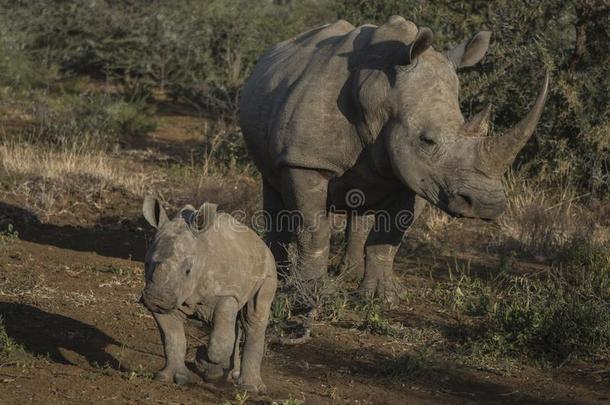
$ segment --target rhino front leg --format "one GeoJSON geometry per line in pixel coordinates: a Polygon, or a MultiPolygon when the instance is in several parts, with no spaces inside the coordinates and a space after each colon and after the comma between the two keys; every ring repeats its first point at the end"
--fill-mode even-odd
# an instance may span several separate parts
{"type": "Polygon", "coordinates": [[[374,215],[359,215],[356,213],[350,213],[348,219],[346,231],[347,246],[343,261],[341,268],[341,272],[347,274],[350,279],[359,280],[363,279],[365,268],[365,247],[366,241],[375,221],[374,215]]]}
{"type": "Polygon", "coordinates": [[[178,384],[185,384],[191,381],[192,374],[187,368],[185,364],[186,344],[186,339],[184,331],[184,327],[185,315],[176,309],[166,314],[153,313],[153,316],[159,328],[163,345],[165,357],[165,367],[155,374],[155,379],[161,381],[173,381],[178,384]]]}
{"type": "Polygon", "coordinates": [[[242,336],[242,329],[239,322],[236,322],[236,337],[234,345],[233,353],[232,358],[232,366],[231,371],[229,375],[229,381],[238,381],[241,371],[241,360],[240,347],[242,336]]]}
{"type": "Polygon", "coordinates": [[[275,277],[267,277],[258,292],[255,295],[246,305],[244,318],[245,340],[240,376],[238,382],[243,389],[254,392],[265,392],[266,388],[263,382],[260,374],[261,370],[261,364],[265,348],[265,333],[269,318],[270,309],[277,286],[277,281],[275,277]]]}
{"type": "Polygon", "coordinates": [[[203,346],[198,349],[196,357],[196,366],[203,375],[206,380],[215,380],[221,378],[229,369],[236,339],[235,326],[236,328],[236,320],[239,309],[239,305],[236,299],[232,297],[221,297],[217,303],[214,309],[212,330],[210,336],[209,343],[207,348],[203,346]]]}
{"type": "Polygon", "coordinates": [[[317,279],[326,276],[329,255],[330,229],[328,214],[326,210],[328,179],[317,171],[305,169],[285,168],[282,172],[282,194],[288,209],[298,214],[299,220],[296,229],[296,235],[298,256],[296,260],[296,269],[303,278],[307,280],[317,279]]]}
{"type": "Polygon", "coordinates": [[[278,267],[282,269],[289,265],[287,254],[288,250],[288,246],[291,241],[292,235],[291,223],[293,222],[294,216],[289,214],[285,208],[281,193],[275,190],[271,184],[267,181],[263,179],[263,208],[269,222],[265,225],[266,233],[265,240],[273,254],[278,267]]]}
{"type": "Polygon", "coordinates": [[[404,193],[397,201],[386,209],[376,213],[374,226],[367,239],[365,250],[365,275],[360,288],[369,296],[377,296],[390,303],[398,302],[404,294],[404,288],[393,272],[393,262],[404,234],[410,227],[421,212],[425,205],[425,201],[411,193],[404,193]]]}

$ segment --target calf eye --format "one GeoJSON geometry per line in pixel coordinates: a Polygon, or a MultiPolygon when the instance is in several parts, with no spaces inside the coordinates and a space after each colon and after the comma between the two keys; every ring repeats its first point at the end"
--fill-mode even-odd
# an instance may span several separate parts
{"type": "Polygon", "coordinates": [[[191,271],[191,269],[190,268],[186,270],[186,275],[190,275],[191,271]]]}
{"type": "Polygon", "coordinates": [[[426,134],[422,134],[421,136],[420,134],[420,139],[424,144],[429,145],[435,145],[436,143],[436,142],[433,138],[426,134]]]}

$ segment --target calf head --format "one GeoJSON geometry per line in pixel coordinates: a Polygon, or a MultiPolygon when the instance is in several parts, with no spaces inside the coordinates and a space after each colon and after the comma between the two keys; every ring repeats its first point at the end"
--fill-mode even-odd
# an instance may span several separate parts
{"type": "Polygon", "coordinates": [[[502,176],[534,131],[543,109],[549,84],[548,71],[542,88],[532,109],[519,123],[500,137],[486,137],[490,110],[489,106],[466,122],[460,111],[458,98],[459,86],[456,69],[473,65],[482,59],[488,48],[491,32],[482,31],[444,54],[432,49],[432,32],[426,28],[420,28],[396,15],[375,31],[368,47],[362,51],[365,60],[356,76],[354,92],[363,117],[365,136],[381,136],[394,173],[408,188],[451,215],[492,219],[500,215],[505,208],[506,200],[502,184],[502,176]]]}
{"type": "Polygon", "coordinates": [[[196,261],[197,247],[197,240],[202,232],[207,231],[213,224],[216,214],[216,204],[204,203],[197,211],[190,204],[181,209],[175,217],[170,220],[158,199],[147,196],[143,204],[143,216],[151,225],[157,229],[153,242],[148,249],[145,258],[145,271],[146,285],[142,294],[142,301],[147,308],[154,312],[168,312],[184,304],[193,294],[201,276],[201,265],[196,261]]]}

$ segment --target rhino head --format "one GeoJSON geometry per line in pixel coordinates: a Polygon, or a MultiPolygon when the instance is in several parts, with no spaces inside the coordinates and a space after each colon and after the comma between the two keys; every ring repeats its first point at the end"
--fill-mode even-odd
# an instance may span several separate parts
{"type": "Polygon", "coordinates": [[[357,72],[354,91],[364,123],[359,132],[380,135],[394,174],[408,187],[416,193],[452,216],[491,219],[498,217],[505,209],[506,199],[502,183],[503,175],[532,134],[542,113],[549,85],[548,71],[542,88],[531,110],[520,122],[499,137],[486,137],[489,125],[490,106],[466,121],[460,111],[457,69],[474,65],[482,59],[488,48],[491,32],[483,31],[443,54],[431,48],[433,35],[429,28],[420,28],[396,15],[376,30],[371,39],[366,54],[367,61],[357,72]]]}
{"type": "Polygon", "coordinates": [[[193,295],[201,277],[201,266],[197,265],[196,256],[198,239],[201,233],[207,231],[212,225],[216,216],[216,204],[204,203],[197,211],[190,204],[181,209],[175,217],[170,220],[158,199],[147,196],[143,204],[143,214],[148,223],[157,229],[153,242],[148,249],[145,258],[145,277],[146,285],[142,294],[142,302],[150,311],[165,313],[181,306],[193,295]]]}

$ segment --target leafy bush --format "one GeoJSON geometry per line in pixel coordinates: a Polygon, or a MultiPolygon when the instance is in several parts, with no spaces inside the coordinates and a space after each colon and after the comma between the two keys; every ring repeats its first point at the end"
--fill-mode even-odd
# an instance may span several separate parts
{"type": "Polygon", "coordinates": [[[565,254],[572,259],[547,273],[518,276],[503,272],[491,281],[485,282],[463,273],[459,280],[461,305],[457,309],[465,314],[480,316],[479,322],[473,327],[464,322],[458,330],[459,341],[462,349],[473,354],[524,356],[552,364],[560,364],[567,359],[575,357],[588,358],[599,356],[605,357],[610,356],[610,256],[608,246],[593,246],[580,242],[574,242],[573,249],[565,254]]]}
{"type": "Polygon", "coordinates": [[[86,7],[75,1],[55,2],[52,8],[47,1],[39,0],[28,2],[1,0],[0,5],[13,16],[4,20],[10,32],[21,34],[19,47],[32,53],[44,55],[43,64],[60,66],[63,72],[91,73],[138,83],[138,88],[150,91],[154,87],[215,113],[232,114],[236,110],[239,89],[259,56],[270,45],[293,35],[326,18],[320,16],[328,9],[320,6],[314,1],[301,2],[280,7],[263,0],[241,1],[208,0],[203,2],[188,0],[166,3],[153,3],[143,0],[127,3],[108,0],[89,2],[86,7]]]}
{"type": "Polygon", "coordinates": [[[101,0],[84,4],[74,1],[34,1],[0,0],[1,41],[0,76],[7,83],[41,85],[59,74],[74,72],[120,80],[141,99],[156,89],[206,111],[231,117],[235,115],[241,86],[261,54],[271,45],[312,27],[343,17],[354,24],[384,22],[391,14],[400,14],[422,26],[430,26],[436,34],[435,45],[439,50],[454,45],[482,29],[491,29],[494,33],[492,46],[482,64],[460,73],[462,84],[462,110],[469,116],[488,102],[494,103],[494,132],[500,132],[516,123],[531,106],[545,68],[552,71],[553,87],[534,141],[529,143],[516,164],[524,164],[531,174],[539,174],[553,186],[568,173],[577,187],[587,193],[600,196],[610,194],[610,104],[607,99],[610,80],[607,74],[610,13],[602,3],[582,0],[530,2],[467,0],[374,0],[360,1],[342,0],[270,1],[219,0],[162,2],[101,0]]]}
{"type": "Polygon", "coordinates": [[[51,145],[70,145],[76,143],[92,146],[108,147],[122,136],[136,136],[143,135],[155,128],[155,122],[151,119],[152,111],[150,106],[144,103],[128,103],[118,97],[101,94],[93,94],[82,96],[66,94],[59,96],[41,96],[31,105],[30,110],[35,125],[28,129],[26,135],[30,141],[45,143],[51,145]]]}

